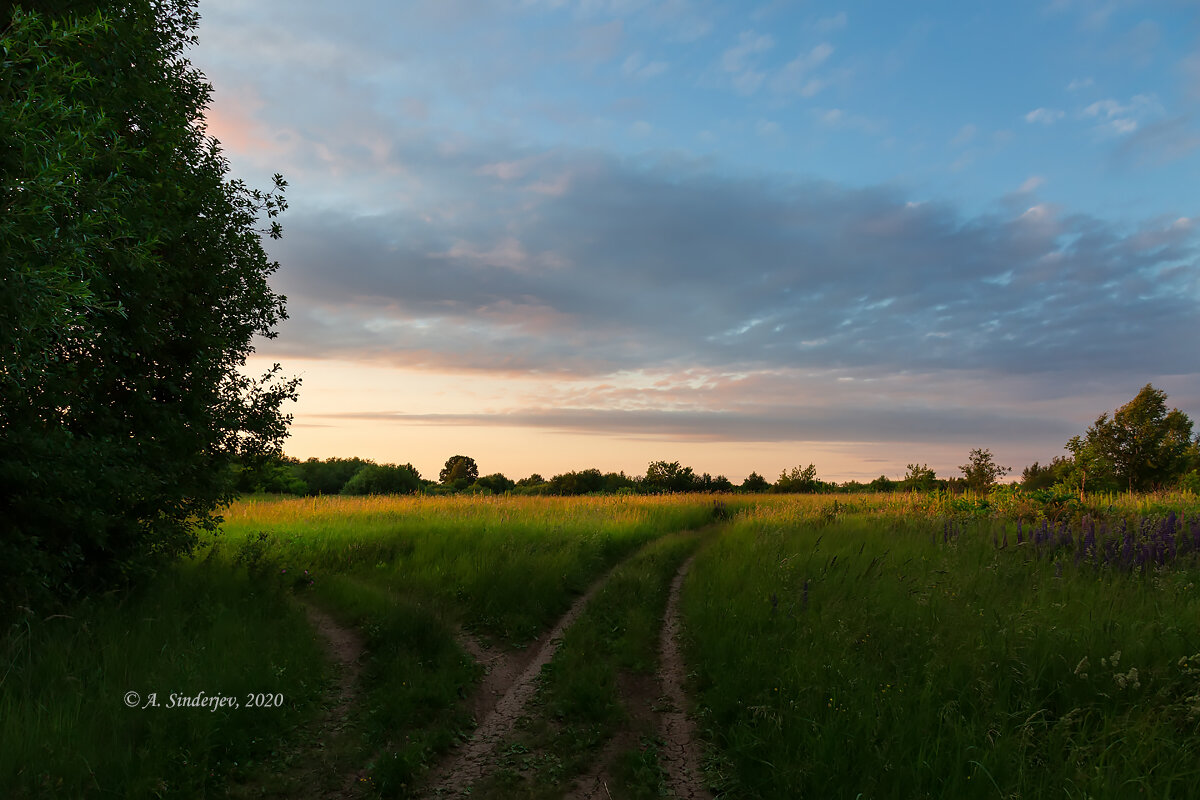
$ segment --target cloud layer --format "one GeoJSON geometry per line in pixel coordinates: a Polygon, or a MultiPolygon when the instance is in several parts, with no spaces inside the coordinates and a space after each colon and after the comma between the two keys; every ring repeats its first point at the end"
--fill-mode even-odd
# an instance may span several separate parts
{"type": "Polygon", "coordinates": [[[868,369],[879,374],[983,369],[998,375],[1052,374],[1065,381],[1191,369],[1199,276],[1196,226],[1190,219],[1158,220],[1132,230],[1039,204],[966,219],[947,204],[914,204],[887,188],[850,188],[827,182],[729,178],[690,163],[634,164],[595,154],[547,153],[496,161],[461,150],[451,155],[425,154],[422,164],[436,160],[442,196],[430,213],[349,214],[334,210],[294,215],[277,255],[288,267],[280,277],[296,318],[281,341],[297,352],[341,356],[356,353],[399,363],[487,370],[597,375],[627,370],[696,366],[719,370],[868,369]]]}

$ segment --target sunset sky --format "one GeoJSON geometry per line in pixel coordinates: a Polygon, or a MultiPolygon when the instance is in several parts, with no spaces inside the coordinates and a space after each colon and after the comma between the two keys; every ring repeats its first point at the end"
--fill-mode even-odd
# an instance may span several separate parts
{"type": "Polygon", "coordinates": [[[357,456],[415,465],[428,478],[457,452],[512,478],[592,467],[643,474],[649,460],[674,460],[733,480],[815,462],[822,480],[898,478],[913,461],[954,476],[972,447],[988,447],[1013,470],[1062,454],[1066,440],[1152,382],[1195,419],[1200,419],[1200,6],[1188,1],[1046,0],[1039,2],[703,2],[699,0],[359,0],[339,3],[272,0],[201,0],[200,43],[191,58],[216,87],[207,122],[231,161],[232,175],[264,188],[275,171],[290,181],[283,240],[269,243],[291,318],[253,360],[304,378],[287,453],[299,457],[357,456]]]}

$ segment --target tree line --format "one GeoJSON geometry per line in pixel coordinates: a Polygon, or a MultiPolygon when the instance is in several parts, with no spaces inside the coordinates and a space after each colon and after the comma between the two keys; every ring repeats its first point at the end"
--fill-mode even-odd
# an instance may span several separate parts
{"type": "MultiPolygon", "coordinates": [[[[989,448],[976,448],[969,451],[967,462],[959,467],[961,475],[940,478],[926,463],[908,464],[904,476],[895,480],[883,475],[869,482],[849,481],[839,483],[820,480],[814,463],[783,470],[773,483],[754,471],[738,485],[723,475],[698,474],[678,461],[653,461],[642,475],[587,469],[559,474],[547,479],[536,473],[516,481],[499,472],[481,476],[474,458],[458,454],[447,460],[436,481],[423,478],[412,464],[381,464],[358,458],[309,459],[305,461],[283,457],[263,459],[235,466],[235,482],[240,492],[274,492],[301,495],[338,494],[354,495],[411,493],[440,494],[463,493],[571,496],[588,494],[718,492],[761,493],[830,493],[936,491],[985,493],[1013,470],[997,463],[989,448]]],[[[1072,494],[1090,491],[1144,491],[1173,488],[1200,490],[1200,437],[1192,438],[1192,420],[1178,409],[1167,410],[1165,393],[1148,384],[1132,401],[1110,414],[1102,414],[1084,434],[1071,438],[1064,447],[1068,454],[1055,458],[1046,466],[1035,463],[1023,469],[1019,485],[1027,490],[1052,489],[1072,494]]]]}

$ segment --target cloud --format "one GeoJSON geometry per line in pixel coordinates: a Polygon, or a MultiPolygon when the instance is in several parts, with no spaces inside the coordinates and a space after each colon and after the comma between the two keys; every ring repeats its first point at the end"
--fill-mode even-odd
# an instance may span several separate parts
{"type": "Polygon", "coordinates": [[[969,123],[962,126],[951,141],[950,144],[956,147],[960,147],[967,144],[974,139],[978,131],[977,126],[969,123]]]}
{"type": "Polygon", "coordinates": [[[826,86],[827,80],[812,76],[812,72],[827,61],[834,51],[833,45],[822,42],[788,62],[773,78],[771,84],[774,91],[783,94],[796,94],[806,98],[814,96],[826,86]]]}
{"type": "Polygon", "coordinates": [[[1193,102],[1200,101],[1200,52],[1195,52],[1183,58],[1177,66],[1177,70],[1180,74],[1184,85],[1184,92],[1193,102]]]}
{"type": "Polygon", "coordinates": [[[1045,177],[1038,175],[1033,175],[1026,179],[1019,188],[1018,192],[1022,194],[1028,194],[1034,192],[1040,187],[1045,184],[1045,177]]]}
{"type": "Polygon", "coordinates": [[[1094,85],[1094,81],[1091,77],[1070,80],[1066,88],[1067,90],[1073,92],[1092,87],[1094,85]]]}
{"type": "Polygon", "coordinates": [[[1159,166],[1184,159],[1200,148],[1200,131],[1189,116],[1177,116],[1146,125],[1130,135],[1118,146],[1114,156],[1118,163],[1140,166],[1159,166]]]}
{"type": "Polygon", "coordinates": [[[765,77],[765,72],[754,69],[752,65],[756,60],[756,55],[769,51],[774,45],[774,39],[768,35],[759,35],[751,31],[744,31],[739,36],[737,44],[721,53],[720,68],[729,75],[736,90],[743,94],[752,94],[759,88],[765,77]]]}
{"type": "Polygon", "coordinates": [[[826,34],[843,29],[847,26],[848,18],[846,13],[843,11],[834,15],[818,19],[814,24],[814,29],[821,33],[826,34]]]}
{"type": "Polygon", "coordinates": [[[1052,124],[1063,118],[1065,114],[1062,110],[1054,109],[1049,109],[1040,107],[1025,114],[1024,119],[1029,123],[1040,123],[1048,125],[1052,124]]]}
{"type": "Polygon", "coordinates": [[[663,74],[669,66],[665,61],[653,61],[645,62],[640,53],[635,53],[626,58],[621,69],[623,75],[628,78],[644,80],[663,74]]]}
{"type": "Polygon", "coordinates": [[[1136,130],[1144,118],[1162,113],[1162,106],[1155,97],[1141,94],[1133,96],[1126,104],[1110,98],[1094,102],[1086,107],[1081,114],[1085,117],[1105,120],[1096,128],[1099,132],[1112,135],[1128,134],[1136,130]]]}
{"type": "Polygon", "coordinates": [[[564,432],[653,438],[674,441],[718,442],[893,442],[956,443],[969,436],[985,439],[1038,439],[1064,440],[1076,432],[1070,425],[1018,414],[976,409],[891,408],[881,405],[815,408],[790,406],[758,407],[742,411],[585,408],[529,408],[490,414],[412,414],[388,411],[319,415],[320,419],[365,420],[382,423],[536,428],[564,432]]]}
{"type": "Polygon", "coordinates": [[[839,108],[815,109],[816,118],[821,125],[832,129],[855,130],[870,134],[878,134],[883,127],[876,121],[864,116],[848,112],[839,108]]]}
{"type": "Polygon", "coordinates": [[[576,45],[572,54],[577,59],[589,64],[598,64],[606,62],[614,58],[616,54],[624,35],[624,24],[622,20],[618,19],[609,22],[584,28],[579,31],[576,45]]]}
{"type": "Polygon", "coordinates": [[[363,216],[347,210],[295,215],[273,251],[283,264],[279,286],[291,299],[292,319],[269,350],[318,357],[353,357],[438,368],[599,376],[638,369],[686,366],[753,371],[859,369],[886,375],[908,372],[983,370],[994,376],[1041,376],[1068,384],[1107,376],[1170,372],[1190,363],[1197,276],[1197,230],[1170,222],[1130,232],[1097,219],[1041,205],[1004,215],[965,218],[945,203],[911,204],[893,189],[847,187],[827,182],[727,178],[685,161],[637,165],[585,152],[511,153],[500,159],[467,149],[412,158],[431,167],[438,190],[424,216],[402,211],[363,216]],[[529,163],[525,176],[502,182],[478,173],[483,164],[529,163]],[[563,173],[571,176],[556,196],[530,189],[563,173]]]}
{"type": "Polygon", "coordinates": [[[765,138],[775,137],[780,135],[781,131],[780,125],[776,122],[764,119],[759,119],[755,126],[756,133],[765,138]]]}

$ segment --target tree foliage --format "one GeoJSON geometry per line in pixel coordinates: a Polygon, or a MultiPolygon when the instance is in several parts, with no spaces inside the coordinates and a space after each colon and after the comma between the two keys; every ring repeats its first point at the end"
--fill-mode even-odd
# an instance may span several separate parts
{"type": "Polygon", "coordinates": [[[937,486],[936,472],[925,464],[909,463],[906,467],[907,472],[901,482],[902,488],[906,491],[929,491],[937,486]]]}
{"type": "Polygon", "coordinates": [[[1035,462],[1022,470],[1021,488],[1028,490],[1048,489],[1067,480],[1071,472],[1073,464],[1071,459],[1057,455],[1052,460],[1050,464],[1044,465],[1035,462]]]}
{"type": "Polygon", "coordinates": [[[478,466],[473,458],[461,455],[454,455],[447,460],[443,468],[439,473],[439,481],[444,484],[462,483],[464,487],[476,481],[479,476],[478,466]]]}
{"type": "Polygon", "coordinates": [[[739,488],[744,492],[749,493],[759,493],[767,491],[771,486],[766,479],[756,472],[751,472],[743,481],[739,488]]]}
{"type": "Polygon", "coordinates": [[[782,493],[813,493],[820,490],[821,484],[817,477],[816,465],[810,464],[806,467],[795,466],[789,471],[784,469],[773,486],[772,491],[782,493]]]}
{"type": "Polygon", "coordinates": [[[684,492],[694,490],[697,479],[691,467],[687,466],[682,466],[680,462],[655,461],[650,463],[642,483],[644,488],[653,492],[684,492]]]}
{"type": "Polygon", "coordinates": [[[399,465],[367,463],[358,470],[342,487],[341,494],[350,495],[408,494],[416,491],[422,486],[419,472],[410,464],[399,465]]]}
{"type": "Polygon", "coordinates": [[[1144,491],[1163,487],[1177,481],[1187,469],[1189,450],[1192,445],[1192,419],[1178,409],[1167,410],[1165,392],[1147,383],[1133,400],[1117,409],[1110,418],[1107,413],[1102,414],[1088,430],[1083,440],[1075,445],[1077,451],[1090,451],[1125,489],[1131,491],[1144,491]]]}
{"type": "Polygon", "coordinates": [[[967,464],[959,466],[970,489],[981,494],[988,492],[995,485],[999,478],[1010,473],[1012,468],[997,463],[990,449],[984,448],[977,448],[970,451],[967,464]]]}
{"type": "Polygon", "coordinates": [[[295,393],[297,381],[279,379],[277,367],[256,381],[242,373],[254,336],[269,336],[285,314],[283,297],[272,292],[266,280],[277,267],[263,249],[258,221],[265,213],[272,237],[281,234],[275,217],[285,206],[281,176],[268,194],[227,179],[228,164],[202,122],[212,88],[184,56],[198,21],[193,0],[127,0],[111,12],[55,17],[16,11],[0,35],[4,61],[0,89],[0,295],[4,322],[0,330],[0,581],[15,602],[40,589],[59,594],[104,584],[149,568],[156,559],[188,551],[199,529],[214,527],[213,510],[232,496],[228,465],[236,456],[277,452],[289,420],[279,409],[295,393]]]}

